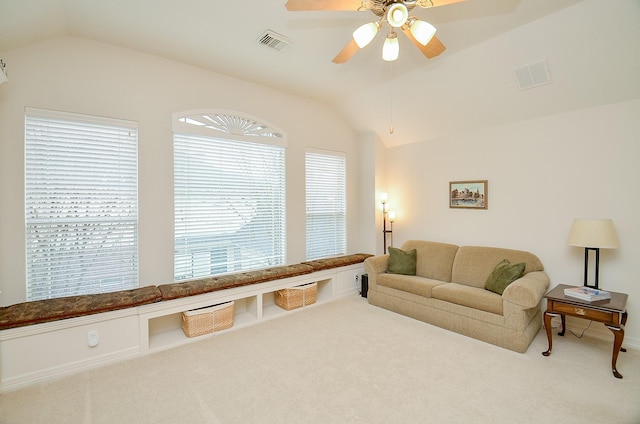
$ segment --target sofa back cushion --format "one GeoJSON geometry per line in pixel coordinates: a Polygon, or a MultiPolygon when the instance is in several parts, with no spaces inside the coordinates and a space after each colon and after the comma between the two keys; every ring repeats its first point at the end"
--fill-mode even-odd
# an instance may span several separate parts
{"type": "Polygon", "coordinates": [[[408,251],[416,248],[416,275],[427,278],[447,282],[451,282],[452,274],[452,267],[458,246],[450,244],[436,242],[416,240],[409,240],[402,245],[402,250],[408,251]]]}
{"type": "Polygon", "coordinates": [[[512,263],[525,263],[524,275],[533,271],[543,271],[544,267],[538,257],[529,252],[518,250],[490,247],[463,246],[458,248],[453,264],[452,271],[452,282],[458,283],[480,288],[484,288],[487,279],[491,274],[496,266],[505,259],[512,263]]]}

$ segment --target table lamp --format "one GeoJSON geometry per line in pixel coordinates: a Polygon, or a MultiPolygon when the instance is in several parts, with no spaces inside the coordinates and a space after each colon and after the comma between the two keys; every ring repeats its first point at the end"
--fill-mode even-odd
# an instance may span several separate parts
{"type": "Polygon", "coordinates": [[[568,239],[568,245],[572,246],[585,247],[584,286],[598,289],[599,261],[599,249],[603,248],[612,249],[619,248],[620,246],[618,239],[612,220],[608,219],[589,220],[581,219],[574,219],[571,228],[568,239]],[[595,277],[593,286],[588,284],[588,273],[589,251],[595,251],[595,277]]]}

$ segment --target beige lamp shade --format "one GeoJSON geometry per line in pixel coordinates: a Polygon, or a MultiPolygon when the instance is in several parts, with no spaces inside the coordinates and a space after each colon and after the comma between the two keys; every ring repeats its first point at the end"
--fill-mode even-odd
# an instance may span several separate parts
{"type": "Polygon", "coordinates": [[[612,220],[608,219],[587,220],[583,219],[574,219],[568,238],[568,245],[572,246],[596,248],[605,248],[614,249],[620,247],[617,235],[612,220]]]}

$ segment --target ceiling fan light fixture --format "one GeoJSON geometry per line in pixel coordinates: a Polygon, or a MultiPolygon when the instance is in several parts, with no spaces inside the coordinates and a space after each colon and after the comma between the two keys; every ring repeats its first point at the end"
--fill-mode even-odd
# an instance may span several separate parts
{"type": "Polygon", "coordinates": [[[408,10],[406,6],[402,3],[394,3],[388,7],[387,12],[387,20],[390,26],[397,28],[405,24],[408,18],[408,10]]]}
{"type": "Polygon", "coordinates": [[[383,45],[382,56],[383,60],[388,61],[394,61],[398,58],[399,54],[399,43],[397,38],[397,34],[395,32],[391,31],[387,36],[383,45]]]}
{"type": "Polygon", "coordinates": [[[378,22],[371,22],[361,26],[354,31],[353,34],[354,41],[355,41],[359,48],[363,48],[371,42],[379,30],[380,26],[378,22]]]}
{"type": "Polygon", "coordinates": [[[417,41],[424,46],[428,44],[436,33],[436,28],[429,23],[417,19],[411,23],[409,28],[411,33],[416,40],[417,41]]]}

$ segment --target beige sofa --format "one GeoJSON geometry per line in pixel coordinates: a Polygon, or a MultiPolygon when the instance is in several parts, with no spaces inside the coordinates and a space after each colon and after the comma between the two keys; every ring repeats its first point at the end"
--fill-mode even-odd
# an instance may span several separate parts
{"type": "Polygon", "coordinates": [[[549,287],[550,281],[540,260],[534,255],[525,251],[488,247],[462,246],[426,241],[412,240],[407,242],[400,248],[405,252],[416,248],[416,276],[387,273],[389,254],[370,257],[363,264],[369,281],[368,303],[517,352],[524,353],[541,327],[541,300],[549,287]],[[501,295],[485,289],[485,283],[497,265],[505,259],[512,263],[525,263],[524,275],[507,286],[501,295]]]}

